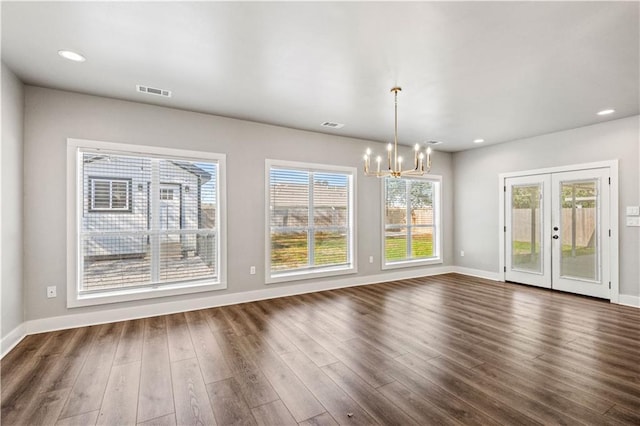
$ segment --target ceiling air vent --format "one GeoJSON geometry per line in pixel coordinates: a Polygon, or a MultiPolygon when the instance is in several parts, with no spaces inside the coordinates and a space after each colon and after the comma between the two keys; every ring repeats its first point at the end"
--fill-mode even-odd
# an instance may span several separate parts
{"type": "Polygon", "coordinates": [[[138,92],[154,95],[165,97],[171,97],[172,95],[171,91],[163,89],[156,88],[145,86],[140,85],[136,85],[136,88],[138,92]]]}
{"type": "Polygon", "coordinates": [[[326,121],[321,124],[322,127],[332,128],[333,129],[338,129],[344,127],[344,124],[340,123],[326,121]]]}

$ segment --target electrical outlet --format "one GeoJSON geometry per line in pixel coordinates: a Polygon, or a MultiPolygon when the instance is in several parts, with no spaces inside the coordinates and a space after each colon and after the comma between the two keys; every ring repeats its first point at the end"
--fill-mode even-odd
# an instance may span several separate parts
{"type": "Polygon", "coordinates": [[[631,227],[640,227],[640,217],[635,216],[631,216],[626,218],[626,226],[631,227]]]}
{"type": "Polygon", "coordinates": [[[640,215],[640,206],[627,206],[626,209],[626,215],[629,216],[636,216],[640,215]]]}
{"type": "Polygon", "coordinates": [[[461,250],[460,252],[460,256],[463,257],[465,256],[465,254],[464,250],[461,250]]]}
{"type": "Polygon", "coordinates": [[[256,274],[256,270],[255,266],[251,266],[250,269],[250,273],[251,275],[255,275],[256,274]]]}
{"type": "Polygon", "coordinates": [[[57,290],[56,286],[48,286],[47,289],[47,298],[53,298],[57,297],[57,290]]]}
{"type": "Polygon", "coordinates": [[[374,261],[374,257],[373,256],[369,256],[369,262],[371,265],[374,261]]]}

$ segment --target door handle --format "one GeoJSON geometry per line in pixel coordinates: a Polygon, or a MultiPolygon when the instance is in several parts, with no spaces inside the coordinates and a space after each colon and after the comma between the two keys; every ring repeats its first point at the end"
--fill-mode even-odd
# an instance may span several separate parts
{"type": "Polygon", "coordinates": [[[560,229],[556,226],[554,227],[553,228],[554,231],[558,231],[560,229]]]}
{"type": "Polygon", "coordinates": [[[559,236],[557,235],[553,235],[552,238],[555,239],[559,239],[559,236]]]}

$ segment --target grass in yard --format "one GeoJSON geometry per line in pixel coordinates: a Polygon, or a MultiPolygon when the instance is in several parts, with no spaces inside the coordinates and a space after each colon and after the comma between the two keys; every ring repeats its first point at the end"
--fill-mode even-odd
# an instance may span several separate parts
{"type": "MultiPolygon", "coordinates": [[[[274,271],[298,268],[308,266],[308,244],[306,231],[298,233],[272,234],[271,266],[274,271]]],[[[347,239],[346,235],[339,233],[325,233],[319,232],[315,234],[314,254],[315,262],[314,266],[318,266],[338,264],[343,264],[347,262],[347,239]]]]}
{"type": "MultiPolygon", "coordinates": [[[[387,261],[396,261],[406,259],[407,255],[407,244],[406,235],[402,235],[398,236],[386,236],[385,252],[387,261]]],[[[412,237],[411,245],[412,255],[412,259],[421,258],[425,258],[433,256],[433,243],[431,234],[417,234],[412,237]]]]}
{"type": "MultiPolygon", "coordinates": [[[[272,234],[271,267],[273,271],[284,270],[304,267],[308,266],[308,245],[306,232],[293,233],[272,234]]],[[[315,262],[314,266],[318,266],[338,264],[343,264],[347,262],[347,236],[341,233],[328,233],[318,232],[315,236],[314,254],[315,262]]],[[[387,261],[394,261],[406,259],[406,236],[387,236],[385,249],[387,261]]],[[[431,234],[415,234],[412,239],[412,259],[433,257],[433,243],[431,234]]]]}
{"type": "MultiPolygon", "coordinates": [[[[513,254],[516,255],[527,254],[531,254],[531,243],[526,241],[514,241],[512,242],[512,246],[513,254]]],[[[536,243],[535,248],[535,253],[539,253],[540,250],[539,243],[536,243]]]]}
{"type": "MultiPolygon", "coordinates": [[[[514,255],[524,255],[531,254],[531,243],[524,241],[514,241],[512,246],[514,255]]],[[[591,255],[595,254],[595,247],[576,247],[576,256],[591,255]]],[[[571,256],[571,245],[564,244],[562,247],[562,252],[563,256],[571,256]]],[[[536,243],[535,249],[536,254],[540,252],[540,248],[538,243],[536,243]]]]}

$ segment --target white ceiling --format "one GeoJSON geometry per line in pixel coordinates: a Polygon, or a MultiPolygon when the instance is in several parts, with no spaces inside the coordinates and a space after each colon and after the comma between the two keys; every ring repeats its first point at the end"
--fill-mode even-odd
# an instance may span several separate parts
{"type": "Polygon", "coordinates": [[[435,139],[444,142],[436,148],[452,152],[472,148],[474,138],[484,138],[487,145],[639,114],[639,2],[505,2],[319,3],[103,2],[17,3],[2,1],[2,59],[25,83],[227,116],[309,130],[388,142],[393,136],[393,98],[388,89],[398,84],[404,88],[399,95],[399,140],[406,145],[435,139]],[[170,100],[135,92],[136,83],[174,91],[170,100]],[[72,49],[88,57],[85,63],[72,63],[57,56],[59,49],[72,49]],[[330,130],[319,126],[324,120],[345,123],[344,129],[330,130]],[[605,108],[616,108],[615,114],[601,118],[594,113],[605,108]]]}

